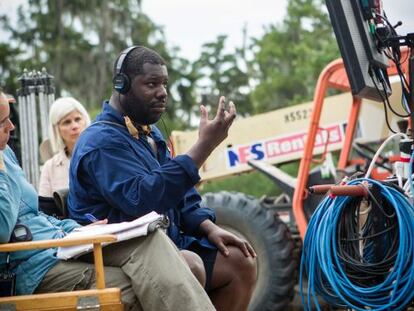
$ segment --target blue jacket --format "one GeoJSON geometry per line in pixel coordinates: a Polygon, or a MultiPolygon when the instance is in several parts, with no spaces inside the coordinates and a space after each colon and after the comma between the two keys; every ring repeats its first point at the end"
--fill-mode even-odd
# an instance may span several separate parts
{"type": "Polygon", "coordinates": [[[201,198],[194,186],[200,179],[197,168],[191,158],[186,155],[180,155],[172,159],[160,132],[156,127],[152,126],[151,136],[157,145],[157,155],[152,149],[145,136],[141,136],[137,139],[130,135],[124,121],[123,116],[106,102],[101,113],[95,122],[82,133],[73,152],[70,167],[70,178],[68,204],[69,216],[81,223],[88,223],[84,213],[91,213],[99,219],[108,218],[109,222],[129,221],[153,211],[167,215],[171,224],[168,231],[170,237],[180,249],[187,249],[192,243],[197,241],[207,247],[214,248],[206,239],[198,236],[199,224],[207,219],[215,221],[215,216],[213,210],[200,206],[201,198]]]}
{"type": "MultiPolygon", "coordinates": [[[[3,156],[6,168],[6,172],[0,170],[0,243],[7,243],[10,239],[11,235],[16,223],[21,223],[27,226],[30,230],[34,240],[40,240],[61,238],[67,233],[79,226],[75,221],[69,219],[61,221],[39,212],[38,207],[38,196],[34,188],[27,181],[12,150],[8,146],[3,152],[3,156]]],[[[32,294],[44,277],[47,272],[58,262],[56,255],[56,248],[52,248],[44,250],[40,249],[10,253],[11,266],[13,267],[12,271],[16,273],[16,290],[17,294],[32,294]]],[[[6,253],[0,253],[0,269],[4,271],[6,264],[6,253]]]]}

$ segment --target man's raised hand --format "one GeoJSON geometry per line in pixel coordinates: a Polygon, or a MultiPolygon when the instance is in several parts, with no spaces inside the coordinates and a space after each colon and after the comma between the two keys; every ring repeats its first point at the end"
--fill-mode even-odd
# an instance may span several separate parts
{"type": "Polygon", "coordinates": [[[199,128],[199,138],[205,140],[209,141],[212,145],[213,149],[219,145],[228,135],[228,131],[234,120],[236,116],[236,107],[232,101],[229,102],[229,107],[226,111],[225,104],[225,97],[221,96],[219,100],[218,107],[216,114],[213,120],[209,120],[207,110],[205,106],[201,105],[200,108],[201,116],[199,128]]]}
{"type": "Polygon", "coordinates": [[[188,152],[187,154],[193,159],[198,168],[201,166],[212,152],[228,135],[228,131],[236,116],[236,107],[231,100],[227,111],[225,107],[225,97],[221,96],[219,100],[217,112],[214,119],[210,120],[208,114],[206,107],[202,105],[200,107],[200,112],[201,114],[199,128],[199,136],[198,140],[188,152]]]}

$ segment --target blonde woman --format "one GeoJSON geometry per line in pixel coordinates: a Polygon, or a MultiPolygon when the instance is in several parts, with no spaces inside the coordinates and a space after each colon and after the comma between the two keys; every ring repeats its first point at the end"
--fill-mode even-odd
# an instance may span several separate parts
{"type": "Polygon", "coordinates": [[[86,110],[79,101],[71,97],[64,97],[56,100],[52,105],[50,109],[49,118],[50,125],[49,130],[50,142],[54,156],[45,162],[41,173],[39,185],[39,195],[43,197],[52,197],[54,191],[69,188],[69,166],[71,155],[77,140],[82,131],[90,124],[90,118],[86,110]]]}

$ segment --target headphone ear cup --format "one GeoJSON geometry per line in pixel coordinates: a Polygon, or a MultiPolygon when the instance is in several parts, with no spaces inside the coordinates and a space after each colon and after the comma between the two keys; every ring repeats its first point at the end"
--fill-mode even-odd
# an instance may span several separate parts
{"type": "Polygon", "coordinates": [[[123,73],[118,73],[113,79],[113,86],[115,90],[121,94],[125,94],[129,91],[130,87],[130,80],[128,76],[123,73]]]}

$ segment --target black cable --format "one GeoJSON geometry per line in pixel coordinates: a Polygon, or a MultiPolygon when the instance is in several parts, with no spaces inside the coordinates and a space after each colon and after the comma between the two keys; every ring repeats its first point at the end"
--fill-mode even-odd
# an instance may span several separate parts
{"type": "Polygon", "coordinates": [[[165,132],[165,136],[166,134],[167,138],[169,138],[171,134],[164,121],[161,115],[160,119],[163,125],[163,126],[165,132]]]}
{"type": "MultiPolygon", "coordinates": [[[[405,76],[402,71],[401,67],[401,63],[405,62],[408,57],[408,55],[407,55],[405,60],[401,61],[401,52],[399,46],[395,47],[390,48],[392,52],[392,56],[385,52],[385,55],[394,62],[395,65],[399,76],[401,81],[402,81],[402,92],[404,96],[406,101],[409,102],[410,94],[409,96],[410,92],[408,89],[408,82],[405,76]]],[[[376,13],[375,14],[376,17],[380,17],[388,26],[390,30],[393,37],[398,37],[398,33],[396,32],[395,28],[389,21],[387,17],[385,11],[383,15],[376,13]]],[[[384,40],[377,34],[376,36],[378,40],[382,43],[384,43],[384,40]]]]}
{"type": "Polygon", "coordinates": [[[365,187],[365,188],[369,195],[369,197],[375,204],[383,214],[386,217],[390,218],[395,217],[395,211],[393,214],[389,215],[381,208],[382,206],[376,199],[375,195],[372,192],[368,187],[365,187]]]}
{"type": "Polygon", "coordinates": [[[118,97],[119,105],[121,108],[122,110],[121,99],[121,95],[119,91],[118,93],[118,97]]]}
{"type": "Polygon", "coordinates": [[[401,62],[396,60],[393,60],[397,70],[399,76],[401,81],[403,82],[401,84],[402,88],[402,92],[405,97],[408,103],[408,99],[410,95],[410,92],[408,86],[409,84],[401,68],[401,62]]]}
{"type": "Polygon", "coordinates": [[[368,191],[371,204],[371,210],[367,215],[366,220],[360,231],[360,212],[361,198],[355,198],[351,200],[344,209],[341,215],[339,226],[337,233],[337,246],[338,256],[343,263],[348,277],[355,283],[363,287],[372,286],[372,283],[378,283],[384,280],[393,266],[398,252],[398,224],[395,211],[389,203],[381,197],[378,190],[374,189],[368,191]],[[360,243],[364,244],[364,250],[362,255],[360,249],[360,243]]]}
{"type": "MultiPolygon", "coordinates": [[[[385,96],[385,101],[389,109],[396,115],[402,118],[406,118],[410,116],[410,114],[408,113],[405,115],[399,113],[393,109],[388,97],[389,96],[385,96]]],[[[380,81],[380,82],[383,87],[384,91],[386,88],[386,86],[382,78],[380,81]]],[[[403,106],[404,110],[406,109],[403,106]]]]}
{"type": "Polygon", "coordinates": [[[373,203],[371,195],[367,199],[372,205],[365,205],[361,198],[342,196],[335,197],[327,196],[321,203],[309,222],[303,246],[301,266],[301,298],[306,310],[314,310],[314,306],[320,310],[318,296],[322,296],[329,305],[336,306],[341,306],[345,305],[353,310],[403,310],[410,304],[414,296],[413,269],[413,244],[411,239],[414,235],[412,217],[412,203],[408,201],[407,197],[384,184],[374,180],[365,178],[350,181],[347,185],[367,185],[379,206],[373,203]],[[308,276],[307,291],[309,297],[305,296],[302,278],[305,272],[308,276]],[[354,237],[362,237],[362,240],[355,240],[354,237]]]}
{"type": "MultiPolygon", "coordinates": [[[[377,79],[379,80],[384,90],[384,97],[381,96],[381,99],[386,102],[386,103],[388,107],[393,113],[401,118],[406,118],[410,116],[409,112],[407,110],[407,115],[404,115],[399,113],[393,109],[388,96],[387,91],[386,93],[387,87],[391,89],[389,82],[385,77],[383,71],[380,69],[376,69],[377,73],[376,74],[377,79]]],[[[372,81],[374,84],[376,88],[377,86],[374,80],[372,81]]],[[[405,110],[405,108],[403,105],[403,109],[405,110]]],[[[372,70],[371,72],[370,76],[372,74],[372,70]]],[[[379,92],[378,87],[377,90],[379,92]]],[[[373,79],[372,75],[371,78],[373,79]]],[[[381,92],[380,95],[382,95],[381,92]]]]}
{"type": "Polygon", "coordinates": [[[170,148],[171,148],[170,152],[172,157],[175,157],[175,152],[173,143],[171,139],[171,133],[167,126],[166,125],[162,117],[162,115],[160,119],[163,125],[164,131],[165,131],[166,139],[168,143],[170,148]]]}
{"type": "Polygon", "coordinates": [[[383,96],[383,95],[379,89],[375,81],[373,74],[372,69],[369,69],[369,74],[374,85],[377,91],[381,98],[384,108],[385,116],[385,120],[388,128],[393,134],[398,133],[392,129],[389,122],[388,117],[387,105],[383,96]]]}

